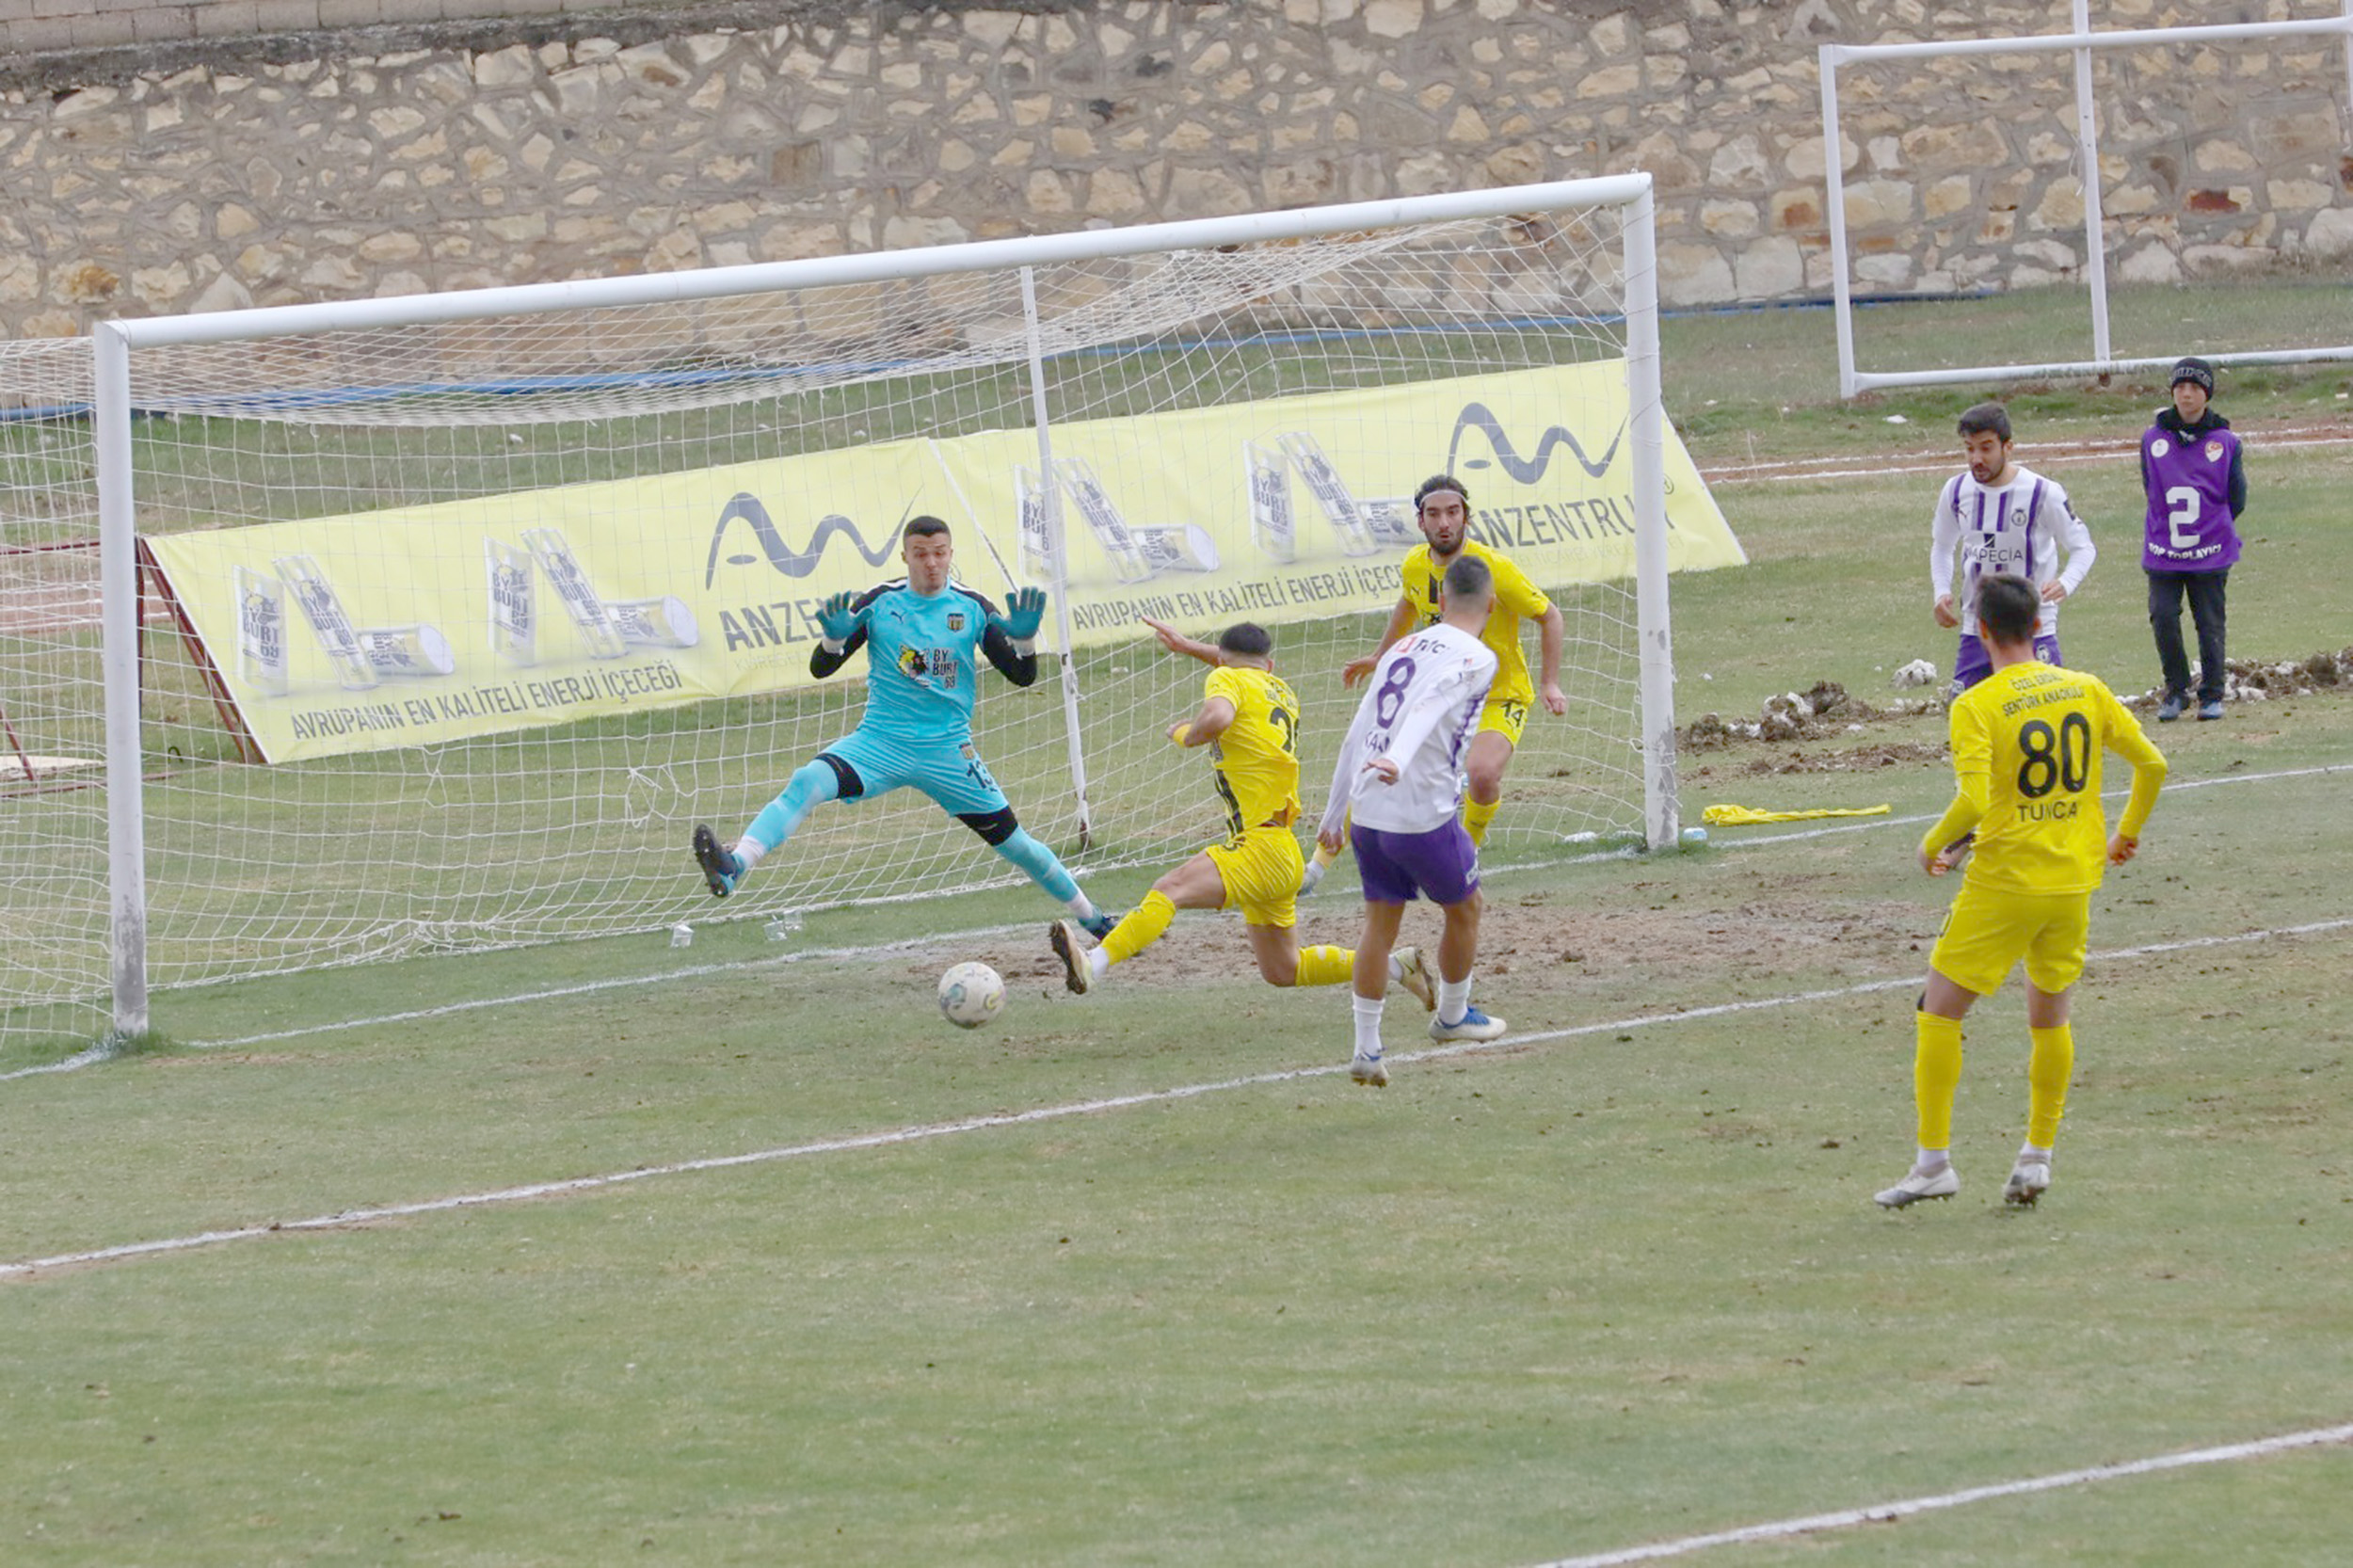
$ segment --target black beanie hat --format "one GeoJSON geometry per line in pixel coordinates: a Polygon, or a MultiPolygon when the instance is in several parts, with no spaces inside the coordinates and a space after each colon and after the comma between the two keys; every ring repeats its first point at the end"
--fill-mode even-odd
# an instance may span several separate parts
{"type": "Polygon", "coordinates": [[[2168,388],[2186,381],[2198,385],[2211,397],[2216,390],[2216,379],[2212,366],[2202,359],[2188,356],[2179,360],[2173,367],[2168,388]]]}

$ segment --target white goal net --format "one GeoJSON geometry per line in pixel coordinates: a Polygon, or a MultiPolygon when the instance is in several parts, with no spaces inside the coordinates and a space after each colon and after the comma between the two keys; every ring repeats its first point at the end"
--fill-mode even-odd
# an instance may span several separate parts
{"type": "Polygon", "coordinates": [[[1737,561],[1737,548],[1657,417],[1646,176],[1506,192],[766,267],[123,324],[100,330],[97,420],[109,543],[135,533],[154,627],[139,674],[143,936],[117,951],[118,1024],[126,961],[159,987],[433,951],[536,942],[870,901],[920,899],[1011,878],[969,831],[912,792],[821,808],[735,899],[711,901],[685,847],[697,821],[730,838],[801,764],[858,723],[864,661],[821,682],[807,668],[821,600],[900,576],[899,528],[915,514],[952,524],[958,578],[998,602],[1017,583],[1051,593],[1038,684],[1016,690],[984,670],[975,741],[1026,825],[1080,872],[1172,861],[1219,832],[1205,765],[1167,748],[1165,727],[1198,704],[1203,668],[1153,644],[1145,615],[1205,637],[1238,619],[1264,622],[1303,704],[1303,783],[1316,809],[1352,701],[1337,671],[1374,644],[1415,528],[1405,498],[1423,476],[1452,467],[1469,485],[1480,534],[1527,566],[1565,614],[1567,714],[1531,716],[1489,856],[1542,855],[1594,834],[1654,841],[1674,834],[1664,568],[1737,561]],[[1647,719],[1639,621],[1656,618],[1647,719]],[[1637,555],[1657,568],[1645,612],[1637,555]]]}

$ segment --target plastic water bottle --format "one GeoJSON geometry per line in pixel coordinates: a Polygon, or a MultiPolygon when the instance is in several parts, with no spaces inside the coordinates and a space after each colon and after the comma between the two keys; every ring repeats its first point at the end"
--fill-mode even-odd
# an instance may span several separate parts
{"type": "Polygon", "coordinates": [[[670,928],[670,946],[675,949],[690,948],[694,939],[694,930],[689,922],[681,920],[670,928]]]}
{"type": "Polygon", "coordinates": [[[788,940],[802,928],[802,918],[798,913],[787,912],[776,915],[764,923],[763,930],[767,940],[771,942],[783,942],[788,940]]]}

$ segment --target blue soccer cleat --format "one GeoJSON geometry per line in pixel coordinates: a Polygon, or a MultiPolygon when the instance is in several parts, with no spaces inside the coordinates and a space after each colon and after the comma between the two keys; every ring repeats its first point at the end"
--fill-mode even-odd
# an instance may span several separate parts
{"type": "Polygon", "coordinates": [[[721,846],[709,825],[697,824],[693,831],[692,843],[694,856],[705,877],[708,888],[713,897],[724,898],[731,892],[745,868],[731,850],[721,846]]]}
{"type": "Polygon", "coordinates": [[[1099,910],[1093,917],[1075,922],[1089,936],[1098,942],[1104,939],[1117,924],[1120,917],[1112,912],[1099,910]]]}
{"type": "Polygon", "coordinates": [[[1508,1025],[1504,1019],[1491,1017],[1474,1006],[1468,1008],[1462,1019],[1450,1025],[1433,1016],[1429,1027],[1430,1037],[1439,1042],[1461,1041],[1485,1041],[1498,1038],[1506,1032],[1508,1025]]]}

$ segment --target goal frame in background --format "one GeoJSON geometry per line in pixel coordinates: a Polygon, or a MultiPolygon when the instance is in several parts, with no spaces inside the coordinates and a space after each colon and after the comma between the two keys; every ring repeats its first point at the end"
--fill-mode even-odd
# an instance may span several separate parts
{"type": "MultiPolygon", "coordinates": [[[[1045,265],[1310,239],[1367,230],[1589,208],[1616,208],[1622,216],[1622,294],[1635,567],[1637,736],[1642,782],[1642,841],[1657,850],[1679,840],[1669,598],[1664,420],[1660,380],[1654,205],[1650,175],[1637,174],[903,251],[672,273],[101,323],[93,330],[109,839],[109,953],[115,1030],[132,1035],[149,1029],[145,817],[136,616],[139,506],[134,452],[132,357],[136,350],[703,300],[991,271],[1022,273],[1045,265]]],[[[1052,583],[1061,611],[1056,652],[1072,648],[1064,577],[1068,552],[1057,550],[1052,583]]],[[[1041,472],[1053,472],[1043,394],[1034,401],[1041,472]]],[[[1072,723],[1072,786],[1084,822],[1085,783],[1072,723]]],[[[1033,388],[1042,343],[1034,309],[1028,323],[1033,388]]],[[[1064,659],[1064,708],[1077,707],[1064,659]]]]}
{"type": "MultiPolygon", "coordinates": [[[[2096,32],[2089,26],[2088,0],[2074,0],[2072,34],[1875,45],[1823,44],[1818,54],[1840,397],[1849,399],[1883,387],[1968,384],[2051,376],[2096,376],[2169,366],[2172,357],[2116,359],[2111,352],[2096,108],[2092,95],[2091,51],[2247,39],[2342,35],[2345,40],[2348,114],[2353,114],[2353,0],[2345,0],[2343,16],[2278,23],[2222,24],[2096,32]],[[2090,295],[2094,357],[2089,360],[2024,363],[1907,372],[1865,372],[1856,365],[1849,250],[1847,241],[1837,81],[1839,66],[1852,62],[2062,51],[2073,53],[2078,167],[2090,172],[2083,181],[2088,285],[2090,295]]],[[[2353,344],[2315,348],[2212,352],[2203,356],[2217,364],[2319,362],[2353,360],[2353,344]]]]}

